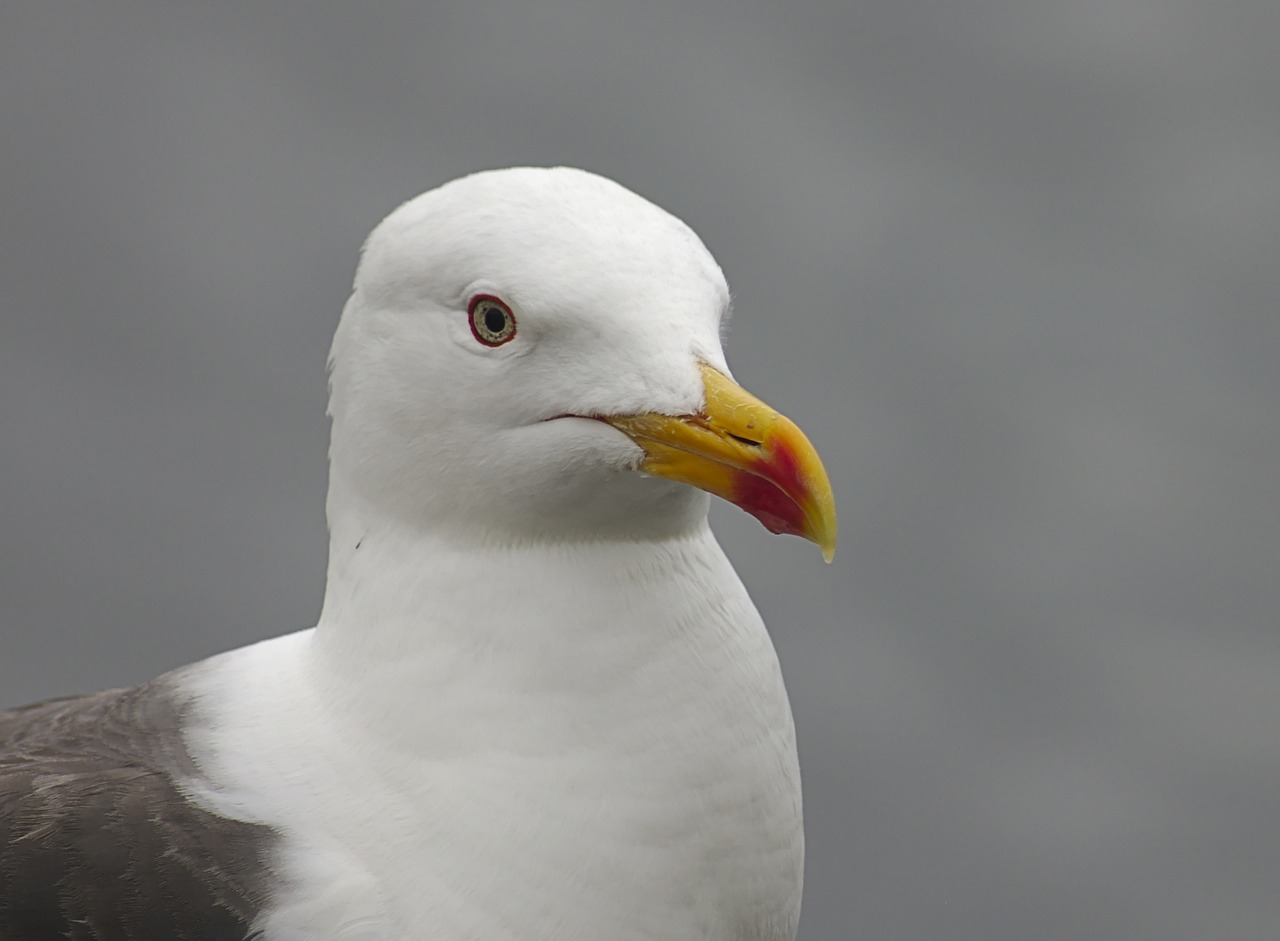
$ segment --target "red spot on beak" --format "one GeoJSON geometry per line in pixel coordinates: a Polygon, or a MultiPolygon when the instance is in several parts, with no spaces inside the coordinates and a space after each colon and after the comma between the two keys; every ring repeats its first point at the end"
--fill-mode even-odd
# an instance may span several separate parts
{"type": "Polygon", "coordinates": [[[770,531],[776,534],[806,536],[805,514],[796,499],[807,490],[794,453],[784,441],[775,441],[768,457],[759,459],[753,472],[739,471],[735,478],[733,502],[756,518],[770,531]]]}

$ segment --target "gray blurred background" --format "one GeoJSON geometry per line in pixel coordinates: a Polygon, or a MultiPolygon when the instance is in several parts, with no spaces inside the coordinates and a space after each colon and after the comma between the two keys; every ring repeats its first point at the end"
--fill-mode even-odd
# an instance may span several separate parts
{"type": "Polygon", "coordinates": [[[823,453],[841,503],[842,545],[832,568],[800,540],[774,538],[733,507],[717,506],[714,524],[772,628],[794,699],[805,775],[809,850],[802,938],[822,939],[1273,939],[1280,936],[1280,362],[1280,5],[1271,2],[789,3],[523,3],[454,5],[222,3],[9,3],[0,22],[0,705],[136,681],[215,651],[310,625],[319,611],[325,562],[325,355],[364,234],[401,200],[471,170],[523,163],[580,165],[615,178],[688,220],[719,258],[737,295],[730,359],[740,380],[799,420],[823,453]]]}

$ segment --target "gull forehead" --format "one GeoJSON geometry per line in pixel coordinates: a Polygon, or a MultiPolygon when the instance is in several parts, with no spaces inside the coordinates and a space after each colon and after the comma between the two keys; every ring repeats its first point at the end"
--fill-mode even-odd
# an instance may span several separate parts
{"type": "Polygon", "coordinates": [[[517,302],[535,305],[554,297],[561,308],[610,301],[612,310],[681,306],[687,309],[712,309],[718,317],[728,308],[729,291],[722,271],[696,234],[683,221],[615,182],[579,169],[556,167],[486,171],[458,179],[407,201],[383,220],[367,240],[354,286],[373,303],[393,305],[456,300],[480,281],[502,288],[517,302]]]}

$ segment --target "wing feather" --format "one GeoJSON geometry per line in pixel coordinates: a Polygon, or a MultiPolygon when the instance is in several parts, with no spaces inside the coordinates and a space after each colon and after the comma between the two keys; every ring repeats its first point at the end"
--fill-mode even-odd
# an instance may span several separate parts
{"type": "Polygon", "coordinates": [[[186,799],[182,783],[199,776],[181,737],[184,705],[173,683],[162,679],[141,686],[52,700],[0,713],[0,937],[7,941],[106,941],[239,941],[250,934],[255,917],[268,900],[271,876],[265,860],[274,838],[268,827],[219,817],[186,799]]]}

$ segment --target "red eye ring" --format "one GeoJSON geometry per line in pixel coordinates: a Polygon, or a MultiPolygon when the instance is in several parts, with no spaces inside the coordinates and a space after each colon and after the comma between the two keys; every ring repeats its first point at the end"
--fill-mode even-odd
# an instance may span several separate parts
{"type": "Polygon", "coordinates": [[[488,347],[498,347],[512,340],[516,334],[516,321],[514,315],[505,302],[495,296],[481,294],[472,298],[469,303],[468,316],[471,332],[477,341],[488,347]]]}

